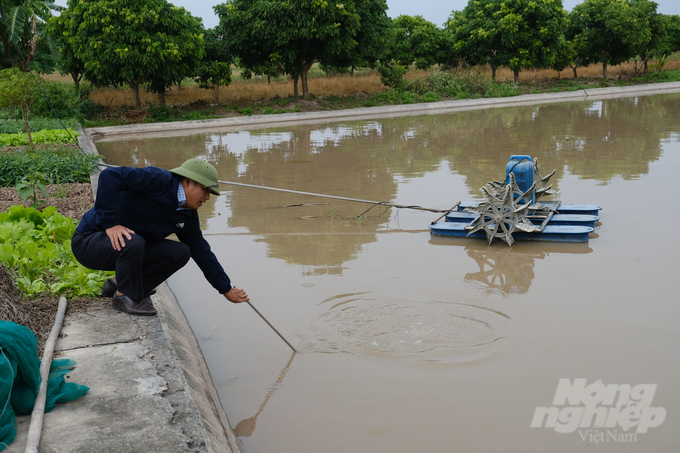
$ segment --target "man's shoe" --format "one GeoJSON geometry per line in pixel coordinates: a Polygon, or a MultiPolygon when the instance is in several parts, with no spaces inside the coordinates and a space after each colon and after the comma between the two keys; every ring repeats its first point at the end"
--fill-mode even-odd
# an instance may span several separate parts
{"type": "Polygon", "coordinates": [[[107,279],[104,283],[101,290],[101,296],[106,297],[112,297],[114,296],[117,289],[117,284],[111,279],[107,279]]]}
{"type": "Polygon", "coordinates": [[[116,310],[124,312],[132,315],[149,316],[155,315],[157,312],[152,303],[150,298],[146,297],[139,302],[136,302],[127,296],[123,295],[114,295],[112,302],[112,307],[116,310]]]}
{"type": "MultiPolygon", "coordinates": [[[[116,282],[109,278],[104,283],[101,290],[101,297],[113,297],[118,289],[116,282]]],[[[156,293],[155,289],[146,294],[145,298],[156,293]]]]}

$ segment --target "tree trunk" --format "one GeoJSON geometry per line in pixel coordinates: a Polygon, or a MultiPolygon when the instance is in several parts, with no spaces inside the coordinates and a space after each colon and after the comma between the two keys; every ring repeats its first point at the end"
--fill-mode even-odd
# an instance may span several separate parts
{"type": "Polygon", "coordinates": [[[9,41],[7,40],[3,40],[3,44],[5,57],[8,61],[10,58],[10,52],[9,41]]]}
{"type": "Polygon", "coordinates": [[[644,74],[647,74],[648,68],[648,59],[645,59],[644,64],[644,74]]]}
{"type": "Polygon", "coordinates": [[[179,80],[177,84],[178,86],[178,90],[181,91],[182,89],[182,80],[179,80]]]}
{"type": "Polygon", "coordinates": [[[607,76],[607,62],[605,62],[607,61],[603,62],[603,78],[606,78],[607,76]]]}
{"type": "Polygon", "coordinates": [[[574,79],[577,79],[578,78],[577,73],[577,67],[579,66],[571,66],[572,69],[574,74],[574,79]]]}
{"type": "Polygon", "coordinates": [[[301,72],[301,81],[303,92],[303,97],[309,97],[308,82],[308,72],[311,68],[316,60],[316,56],[314,55],[309,58],[306,62],[304,61],[301,62],[302,71],[301,72]]]}
{"type": "Polygon", "coordinates": [[[303,71],[302,75],[301,76],[302,93],[303,98],[309,97],[309,93],[307,79],[307,71],[303,71]]]}
{"type": "Polygon", "coordinates": [[[158,92],[158,99],[159,105],[166,105],[165,95],[165,91],[164,89],[158,92]]]}
{"type": "Polygon", "coordinates": [[[134,96],[135,100],[135,108],[140,109],[141,107],[141,102],[139,92],[139,84],[136,80],[135,82],[130,82],[130,86],[133,91],[134,96]]]}
{"type": "Polygon", "coordinates": [[[492,75],[492,80],[496,80],[496,72],[497,66],[493,65],[491,65],[492,75]]]}
{"type": "Polygon", "coordinates": [[[515,69],[514,71],[513,69],[514,81],[515,83],[519,83],[519,69],[515,69]]]}
{"type": "Polygon", "coordinates": [[[27,133],[28,138],[29,142],[29,145],[33,146],[32,136],[31,135],[29,126],[27,121],[25,119],[24,121],[24,126],[27,133]]]}
{"type": "Polygon", "coordinates": [[[294,94],[294,98],[298,98],[299,97],[298,90],[298,76],[293,76],[294,94]]]}
{"type": "Polygon", "coordinates": [[[27,59],[28,63],[32,60],[35,55],[36,48],[37,44],[37,33],[36,18],[35,13],[32,18],[32,32],[31,47],[31,51],[27,59]]]}

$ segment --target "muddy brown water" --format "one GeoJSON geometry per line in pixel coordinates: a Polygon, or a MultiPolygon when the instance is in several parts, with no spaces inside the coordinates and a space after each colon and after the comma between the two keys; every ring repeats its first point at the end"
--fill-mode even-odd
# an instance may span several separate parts
{"type": "Polygon", "coordinates": [[[224,185],[222,195],[201,208],[203,226],[213,249],[236,284],[249,292],[252,302],[300,352],[295,355],[247,305],[232,305],[209,286],[193,262],[169,280],[199,341],[224,406],[245,452],[425,452],[626,451],[670,452],[680,441],[679,354],[680,298],[677,291],[680,213],[677,184],[680,161],[680,94],[495,109],[446,114],[308,125],[246,131],[226,130],[185,136],[97,143],[99,151],[111,164],[173,168],[189,157],[203,156],[217,167],[223,180],[363,199],[447,209],[460,200],[482,199],[478,190],[486,181],[502,179],[510,154],[537,156],[542,173],[557,169],[552,181],[563,202],[602,204],[601,221],[586,244],[517,243],[510,249],[503,243],[432,237],[427,225],[439,215],[422,211],[387,209],[370,205],[224,185]]]}

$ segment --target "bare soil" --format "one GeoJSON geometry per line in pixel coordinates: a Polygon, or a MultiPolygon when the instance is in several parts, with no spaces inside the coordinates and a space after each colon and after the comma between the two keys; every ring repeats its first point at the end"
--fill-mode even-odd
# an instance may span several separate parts
{"type": "MultiPolygon", "coordinates": [[[[65,216],[80,220],[85,212],[93,206],[94,202],[91,185],[89,184],[70,184],[48,185],[46,191],[46,195],[38,194],[38,198],[42,207],[53,206],[57,208],[57,211],[65,216]]],[[[27,207],[31,205],[30,201],[24,202],[14,188],[0,188],[0,211],[4,211],[9,207],[13,205],[23,205],[27,207]]]]}

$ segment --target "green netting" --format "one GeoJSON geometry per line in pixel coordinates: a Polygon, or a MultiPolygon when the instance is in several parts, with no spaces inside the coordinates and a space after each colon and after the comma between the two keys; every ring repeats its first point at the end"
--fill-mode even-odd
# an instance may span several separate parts
{"type": "MultiPolygon", "coordinates": [[[[16,433],[15,414],[31,414],[39,389],[41,380],[40,373],[40,363],[37,352],[37,341],[35,335],[27,328],[12,322],[0,321],[0,452],[14,440],[16,433]]],[[[65,383],[64,376],[76,363],[67,359],[60,359],[52,362],[48,381],[45,412],[51,411],[56,404],[71,401],[87,393],[88,387],[72,383],[65,383]]]]}

